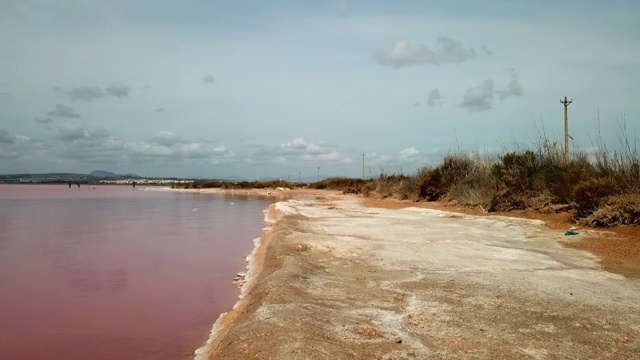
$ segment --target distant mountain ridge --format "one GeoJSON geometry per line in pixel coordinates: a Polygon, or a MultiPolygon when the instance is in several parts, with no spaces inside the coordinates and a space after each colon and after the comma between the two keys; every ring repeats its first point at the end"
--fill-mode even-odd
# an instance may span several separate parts
{"type": "Polygon", "coordinates": [[[95,170],[91,172],[90,171],[89,176],[98,177],[116,177],[117,175],[111,172],[102,170],[95,170]]]}
{"type": "Polygon", "coordinates": [[[91,172],[90,171],[89,176],[93,177],[106,178],[115,178],[113,177],[120,178],[124,177],[137,178],[141,178],[141,177],[135,174],[115,174],[115,173],[103,170],[95,170],[91,172]]]}

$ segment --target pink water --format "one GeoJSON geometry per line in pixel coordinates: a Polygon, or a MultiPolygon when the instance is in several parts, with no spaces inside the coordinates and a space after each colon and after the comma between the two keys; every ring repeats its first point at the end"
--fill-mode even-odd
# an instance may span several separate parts
{"type": "Polygon", "coordinates": [[[265,225],[263,211],[268,205],[267,201],[241,197],[135,190],[127,186],[69,187],[65,185],[0,185],[0,359],[66,359],[193,359],[193,351],[206,341],[213,323],[221,312],[229,311],[238,297],[238,290],[231,282],[236,273],[244,268],[244,258],[252,249],[252,239],[260,235],[265,225]]]}

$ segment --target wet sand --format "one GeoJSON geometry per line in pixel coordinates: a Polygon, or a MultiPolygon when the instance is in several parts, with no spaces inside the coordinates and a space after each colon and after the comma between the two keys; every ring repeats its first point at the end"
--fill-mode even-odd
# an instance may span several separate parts
{"type": "MultiPolygon", "coordinates": [[[[390,209],[363,206],[360,198],[310,191],[301,195],[322,194],[277,203],[269,208],[269,217],[273,223],[254,253],[242,297],[233,310],[216,323],[210,342],[199,350],[197,359],[348,359],[359,358],[382,359],[464,358],[631,358],[640,352],[640,304],[640,281],[603,270],[598,257],[591,253],[566,247],[564,231],[546,227],[542,221],[494,216],[478,216],[418,208],[390,209]]],[[[571,240],[577,244],[586,239],[583,233],[571,240]]]]}

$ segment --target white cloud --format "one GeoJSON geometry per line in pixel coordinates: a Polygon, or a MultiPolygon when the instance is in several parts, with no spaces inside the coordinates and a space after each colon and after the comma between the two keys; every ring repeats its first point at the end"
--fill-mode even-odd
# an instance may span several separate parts
{"type": "MultiPolygon", "coordinates": [[[[390,50],[386,51],[381,50],[374,53],[373,58],[378,63],[399,68],[420,65],[438,65],[448,63],[458,63],[470,60],[477,57],[476,49],[464,47],[460,42],[448,37],[442,37],[438,39],[439,50],[431,50],[425,46],[412,46],[405,40],[399,40],[394,44],[390,50]]],[[[483,50],[483,55],[488,55],[488,49],[483,50]]]]}
{"type": "Polygon", "coordinates": [[[399,153],[401,157],[406,159],[415,157],[417,155],[421,152],[414,147],[409,147],[411,148],[407,148],[399,152],[399,153]]]}
{"type": "Polygon", "coordinates": [[[307,149],[307,148],[310,144],[306,143],[304,139],[305,138],[300,137],[293,140],[289,142],[282,144],[281,143],[281,148],[284,149],[297,149],[295,150],[302,149],[307,149]]]}
{"type": "Polygon", "coordinates": [[[160,131],[155,135],[153,136],[147,141],[151,144],[156,145],[160,145],[170,147],[179,144],[183,144],[188,142],[180,136],[174,133],[166,131],[160,131]]]}
{"type": "Polygon", "coordinates": [[[131,142],[126,144],[127,156],[134,161],[143,161],[151,159],[159,163],[164,162],[176,165],[180,164],[184,165],[201,163],[202,164],[219,164],[235,161],[235,152],[222,145],[216,145],[210,142],[205,142],[188,140],[178,135],[169,132],[161,131],[151,139],[145,142],[131,142]]]}
{"type": "Polygon", "coordinates": [[[334,162],[349,163],[353,161],[350,157],[341,152],[335,145],[325,144],[318,144],[305,141],[303,137],[299,137],[287,142],[283,143],[278,146],[266,145],[252,145],[256,149],[251,154],[248,160],[251,162],[266,163],[299,163],[303,162],[310,163],[316,163],[320,161],[327,162],[334,162]]]}
{"type": "Polygon", "coordinates": [[[317,159],[324,161],[328,161],[339,162],[349,163],[352,162],[352,159],[339,152],[335,150],[334,150],[329,153],[325,153],[317,155],[317,159]]]}
{"type": "Polygon", "coordinates": [[[462,101],[459,106],[467,109],[472,112],[484,111],[492,108],[492,102],[494,94],[494,84],[492,80],[488,79],[476,86],[469,88],[464,95],[462,101]]]}
{"type": "Polygon", "coordinates": [[[104,140],[110,137],[110,133],[104,129],[90,129],[84,125],[67,123],[68,124],[63,124],[57,129],[58,131],[56,137],[58,139],[65,142],[71,142],[81,140],[86,140],[100,143],[104,140]]]}

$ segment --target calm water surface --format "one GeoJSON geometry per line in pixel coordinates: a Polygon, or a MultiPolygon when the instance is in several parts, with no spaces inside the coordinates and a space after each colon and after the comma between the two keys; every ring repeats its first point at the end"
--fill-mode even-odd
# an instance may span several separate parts
{"type": "Polygon", "coordinates": [[[265,224],[263,211],[271,201],[245,197],[134,190],[127,186],[69,187],[65,185],[0,185],[0,359],[191,359],[193,351],[206,340],[213,323],[220,313],[230,310],[238,295],[238,289],[230,282],[236,273],[244,268],[244,257],[252,251],[252,239],[260,235],[265,224]]]}

